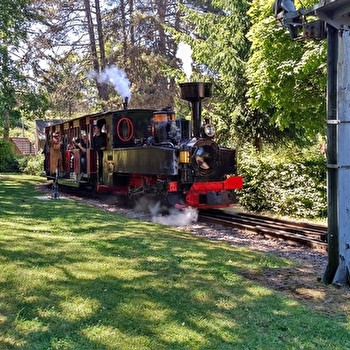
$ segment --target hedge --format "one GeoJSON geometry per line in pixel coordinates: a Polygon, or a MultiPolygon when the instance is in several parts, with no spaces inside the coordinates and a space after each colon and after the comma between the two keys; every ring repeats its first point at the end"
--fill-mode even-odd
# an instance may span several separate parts
{"type": "Polygon", "coordinates": [[[278,152],[273,152],[267,151],[260,153],[253,151],[255,150],[244,148],[240,153],[239,171],[244,179],[244,189],[239,192],[239,201],[241,206],[247,210],[262,212],[270,212],[277,215],[304,218],[322,218],[327,216],[326,162],[323,154],[314,150],[300,152],[297,154],[282,154],[278,152]]]}

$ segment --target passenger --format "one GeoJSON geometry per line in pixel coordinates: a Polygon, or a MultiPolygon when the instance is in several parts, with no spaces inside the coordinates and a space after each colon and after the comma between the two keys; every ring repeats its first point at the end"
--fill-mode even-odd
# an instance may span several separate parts
{"type": "Polygon", "coordinates": [[[73,172],[74,170],[74,151],[76,148],[74,141],[72,141],[68,144],[67,149],[67,151],[69,151],[70,168],[70,172],[73,172]]]}
{"type": "Polygon", "coordinates": [[[79,149],[80,151],[81,169],[82,174],[83,173],[86,173],[86,161],[87,143],[87,135],[84,134],[82,138],[83,139],[80,139],[76,140],[75,144],[78,150],[79,149]]]}
{"type": "Polygon", "coordinates": [[[106,148],[107,142],[106,134],[105,133],[101,133],[101,128],[97,125],[95,125],[93,129],[94,134],[93,135],[93,149],[97,152],[98,168],[98,176],[99,182],[102,182],[102,174],[103,176],[102,168],[103,152],[106,148]]]}
{"type": "Polygon", "coordinates": [[[93,148],[96,150],[100,150],[102,151],[106,149],[106,135],[105,133],[101,133],[101,129],[99,126],[95,125],[93,129],[94,132],[93,137],[93,148]]]}
{"type": "Polygon", "coordinates": [[[53,132],[52,139],[50,145],[50,171],[52,175],[56,173],[56,171],[60,172],[63,171],[62,156],[61,150],[62,144],[59,133],[55,132],[54,134],[53,132]]]}

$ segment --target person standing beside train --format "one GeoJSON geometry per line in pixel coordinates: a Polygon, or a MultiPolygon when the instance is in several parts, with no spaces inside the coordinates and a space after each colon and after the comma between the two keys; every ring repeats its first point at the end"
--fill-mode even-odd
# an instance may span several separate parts
{"type": "Polygon", "coordinates": [[[98,176],[99,182],[102,182],[102,178],[103,174],[102,169],[103,151],[106,150],[107,140],[106,133],[101,133],[101,128],[97,125],[95,125],[93,129],[93,140],[92,144],[93,148],[97,153],[98,167],[98,176]]]}
{"type": "Polygon", "coordinates": [[[58,132],[54,132],[52,136],[52,139],[50,143],[50,171],[52,175],[56,174],[56,171],[60,172],[63,171],[62,156],[61,150],[62,146],[63,145],[61,139],[60,141],[60,136],[58,132]]]}

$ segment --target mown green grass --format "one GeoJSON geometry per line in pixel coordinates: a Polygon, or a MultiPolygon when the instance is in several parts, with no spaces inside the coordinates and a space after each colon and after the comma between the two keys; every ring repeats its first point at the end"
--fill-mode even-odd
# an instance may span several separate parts
{"type": "Polygon", "coordinates": [[[267,255],[217,242],[210,242],[177,229],[126,218],[70,199],[42,200],[43,193],[35,189],[35,185],[44,179],[27,176],[2,174],[0,181],[0,349],[121,349],[125,350],[196,349],[350,349],[350,337],[348,321],[345,315],[326,316],[243,277],[242,271],[289,266],[291,262],[267,255]]]}

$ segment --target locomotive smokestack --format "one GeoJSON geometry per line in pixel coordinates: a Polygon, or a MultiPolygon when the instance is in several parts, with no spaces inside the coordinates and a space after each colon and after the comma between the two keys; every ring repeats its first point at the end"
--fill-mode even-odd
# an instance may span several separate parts
{"type": "Polygon", "coordinates": [[[123,104],[123,108],[126,109],[128,108],[128,97],[125,97],[123,104]]]}
{"type": "Polygon", "coordinates": [[[195,137],[200,137],[201,115],[201,109],[202,111],[201,102],[205,97],[210,97],[212,93],[210,88],[212,87],[211,83],[195,82],[191,82],[187,83],[178,84],[180,85],[181,98],[187,101],[191,102],[192,108],[192,119],[193,133],[195,137]]]}

